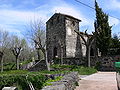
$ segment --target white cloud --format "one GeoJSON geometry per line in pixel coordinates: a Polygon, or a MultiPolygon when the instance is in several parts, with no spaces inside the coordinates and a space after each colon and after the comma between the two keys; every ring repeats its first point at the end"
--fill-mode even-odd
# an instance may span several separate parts
{"type": "Polygon", "coordinates": [[[0,29],[4,31],[13,32],[20,33],[20,30],[14,29],[15,28],[9,25],[1,24],[0,25],[0,29]]]}
{"type": "Polygon", "coordinates": [[[108,0],[104,2],[107,4],[103,5],[108,9],[111,9],[116,10],[120,9],[120,1],[116,0],[109,0],[108,2],[108,0]]]}
{"type": "MultiPolygon", "coordinates": [[[[56,2],[53,1],[55,0],[50,0],[49,3],[50,4],[46,4],[40,5],[41,6],[35,8],[34,11],[26,11],[14,10],[11,8],[7,8],[7,7],[7,6],[3,5],[3,7],[6,7],[6,8],[4,9],[0,9],[0,27],[6,28],[6,30],[8,30],[10,32],[19,32],[20,34],[21,30],[22,28],[23,30],[23,26],[21,29],[21,26],[28,24],[30,20],[33,20],[37,18],[42,18],[44,21],[45,22],[49,19],[51,14],[53,15],[55,12],[55,11],[66,14],[73,16],[83,21],[80,24],[80,26],[90,26],[94,23],[93,22],[91,19],[90,20],[88,16],[83,15],[83,13],[72,5],[67,4],[64,0],[56,0],[56,2]]],[[[24,2],[25,4],[29,2],[24,2]]]]}
{"type": "Polygon", "coordinates": [[[120,24],[120,21],[118,19],[111,17],[109,17],[109,22],[110,26],[115,25],[116,27],[116,25],[120,24]]]}
{"type": "Polygon", "coordinates": [[[65,4],[62,6],[55,6],[52,11],[54,14],[54,12],[61,13],[65,14],[70,15],[83,21],[80,23],[82,25],[80,26],[89,25],[91,24],[91,20],[86,18],[83,14],[81,14],[83,13],[78,10],[76,10],[78,9],[71,6],[65,4]]]}
{"type": "Polygon", "coordinates": [[[5,28],[7,31],[12,32],[20,32],[23,27],[19,27],[21,26],[25,26],[26,25],[32,20],[39,18],[42,18],[45,22],[47,19],[47,18],[43,13],[41,14],[38,12],[27,11],[23,11],[9,10],[0,10],[1,14],[0,12],[0,27],[5,28]]]}
{"type": "Polygon", "coordinates": [[[14,21],[14,22],[18,21],[21,22],[25,22],[29,20],[31,20],[35,18],[38,18],[43,17],[41,18],[46,19],[46,16],[38,13],[39,12],[26,11],[22,11],[8,10],[0,10],[1,14],[0,12],[0,19],[6,19],[7,23],[9,21],[14,21]]]}

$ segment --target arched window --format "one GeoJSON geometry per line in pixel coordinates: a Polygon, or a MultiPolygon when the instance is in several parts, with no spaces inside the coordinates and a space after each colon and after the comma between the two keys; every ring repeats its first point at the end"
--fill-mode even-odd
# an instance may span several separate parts
{"type": "Polygon", "coordinates": [[[59,23],[59,15],[57,18],[57,22],[59,23]]]}
{"type": "Polygon", "coordinates": [[[53,50],[54,55],[54,59],[57,55],[57,47],[54,47],[54,52],[53,50]]]}
{"type": "Polygon", "coordinates": [[[94,56],[94,49],[92,47],[90,51],[90,56],[94,56]]]}
{"type": "Polygon", "coordinates": [[[75,26],[75,21],[72,21],[72,25],[75,26]]]}
{"type": "Polygon", "coordinates": [[[67,33],[68,35],[72,35],[72,31],[70,27],[67,27],[67,33]]]}

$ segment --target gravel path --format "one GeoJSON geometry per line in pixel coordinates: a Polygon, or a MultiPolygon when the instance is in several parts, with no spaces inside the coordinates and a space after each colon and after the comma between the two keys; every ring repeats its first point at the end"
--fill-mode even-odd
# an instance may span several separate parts
{"type": "Polygon", "coordinates": [[[83,76],[79,82],[79,86],[75,88],[77,89],[74,90],[118,90],[117,87],[116,77],[116,73],[114,72],[99,72],[94,74],[84,77],[83,76]]]}

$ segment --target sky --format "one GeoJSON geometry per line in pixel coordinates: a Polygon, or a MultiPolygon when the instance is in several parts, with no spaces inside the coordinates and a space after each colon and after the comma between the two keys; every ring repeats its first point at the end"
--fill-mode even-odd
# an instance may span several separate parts
{"type": "MultiPolygon", "coordinates": [[[[23,37],[25,35],[23,34],[26,30],[26,26],[31,22],[29,21],[37,19],[42,19],[42,20],[45,24],[47,20],[55,13],[61,13],[70,15],[79,19],[83,21],[81,22],[80,23],[80,31],[84,32],[87,28],[89,34],[90,33],[93,31],[94,31],[94,22],[96,18],[94,10],[83,5],[79,3],[74,0],[0,0],[0,29],[5,30],[13,34],[16,34],[23,37]]],[[[103,10],[106,14],[119,18],[120,18],[120,0],[97,0],[98,4],[103,10]]],[[[114,27],[112,27],[112,34],[120,34],[120,20],[112,17],[109,17],[109,24],[114,27]]],[[[82,2],[92,7],[94,7],[94,0],[79,0],[82,2]]]]}

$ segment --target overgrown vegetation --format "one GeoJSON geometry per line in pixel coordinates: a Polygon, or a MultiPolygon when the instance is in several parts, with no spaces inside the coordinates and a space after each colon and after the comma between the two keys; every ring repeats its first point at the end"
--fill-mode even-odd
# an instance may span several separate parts
{"type": "Polygon", "coordinates": [[[5,63],[3,69],[5,71],[11,70],[15,70],[16,68],[15,63],[5,63]]]}
{"type": "Polygon", "coordinates": [[[63,77],[64,76],[60,76],[56,77],[53,81],[53,79],[49,79],[45,82],[43,86],[53,85],[49,82],[53,82],[61,80],[63,77]]]}
{"type": "Polygon", "coordinates": [[[52,84],[49,82],[52,82],[60,80],[62,77],[63,76],[58,76],[54,79],[49,79],[44,75],[48,74],[52,75],[59,74],[65,74],[70,72],[75,71],[79,72],[80,75],[89,75],[94,73],[98,71],[97,70],[93,68],[83,67],[84,66],[68,65],[62,65],[57,64],[50,66],[54,69],[56,70],[52,71],[44,71],[34,72],[30,72],[26,70],[17,70],[5,71],[1,73],[0,74],[0,89],[1,89],[5,86],[17,86],[19,90],[29,90],[29,83],[33,83],[32,84],[35,89],[36,90],[40,90],[43,86],[50,85],[52,84]]]}
{"type": "Polygon", "coordinates": [[[69,72],[76,71],[81,75],[89,75],[94,73],[98,71],[94,68],[92,67],[86,67],[74,65],[63,65],[55,64],[57,65],[52,65],[51,67],[58,71],[62,73],[63,72],[69,72]]]}
{"type": "Polygon", "coordinates": [[[38,73],[38,74],[29,73],[28,71],[18,70],[14,70],[16,71],[10,71],[1,73],[0,78],[0,88],[1,90],[4,86],[8,86],[6,87],[11,86],[18,86],[16,87],[20,90],[29,90],[30,88],[29,86],[31,82],[32,84],[35,89],[36,90],[40,90],[43,86],[43,85],[47,79],[46,78],[44,75],[38,73]]]}

